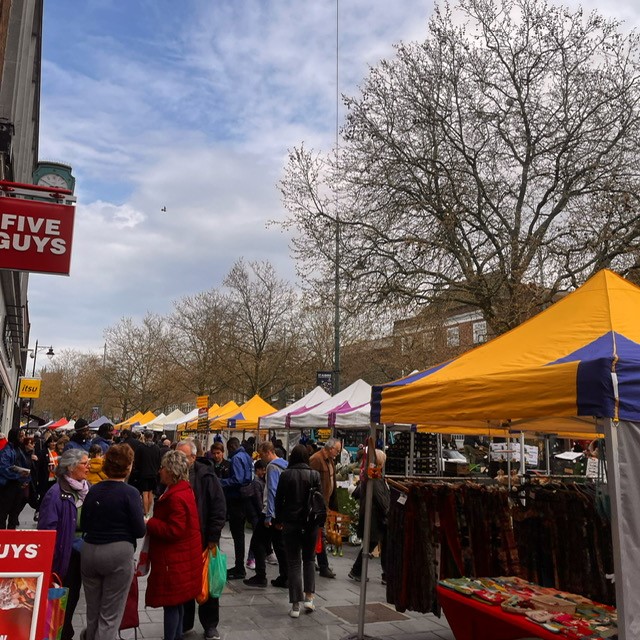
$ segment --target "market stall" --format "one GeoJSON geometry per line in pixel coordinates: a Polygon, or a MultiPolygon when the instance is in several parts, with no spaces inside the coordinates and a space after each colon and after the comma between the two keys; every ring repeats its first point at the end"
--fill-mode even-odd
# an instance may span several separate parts
{"type": "Polygon", "coordinates": [[[640,575],[640,513],[636,507],[640,502],[640,470],[637,459],[640,448],[640,324],[637,320],[640,313],[640,289],[608,270],[602,270],[579,288],[519,327],[455,359],[414,375],[372,389],[372,421],[379,423],[405,423],[421,425],[451,421],[470,424],[489,421],[502,425],[518,424],[518,431],[525,431],[529,420],[535,420],[538,432],[545,421],[551,431],[555,422],[577,417],[576,430],[587,438],[605,432],[608,469],[608,487],[611,503],[616,598],[619,622],[619,637],[630,639],[640,636],[640,590],[634,587],[635,576],[640,575]]]}

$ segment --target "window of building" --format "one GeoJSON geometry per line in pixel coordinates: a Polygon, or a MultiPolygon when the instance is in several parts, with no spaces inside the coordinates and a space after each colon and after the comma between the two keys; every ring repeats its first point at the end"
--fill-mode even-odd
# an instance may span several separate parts
{"type": "Polygon", "coordinates": [[[452,347],[456,347],[460,345],[460,336],[459,327],[455,326],[456,327],[451,327],[447,328],[447,345],[452,347]]]}
{"type": "Polygon", "coordinates": [[[473,343],[475,344],[479,343],[486,342],[487,336],[487,332],[486,321],[482,321],[478,322],[473,322],[473,343]]]}

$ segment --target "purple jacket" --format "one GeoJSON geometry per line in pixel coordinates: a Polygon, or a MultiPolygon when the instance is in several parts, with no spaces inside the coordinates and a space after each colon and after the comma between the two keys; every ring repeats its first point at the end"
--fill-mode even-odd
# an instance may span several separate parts
{"type": "Polygon", "coordinates": [[[69,564],[77,526],[77,508],[75,504],[76,497],[71,493],[63,490],[58,480],[45,495],[40,506],[38,525],[38,530],[56,530],[56,539],[53,563],[53,571],[58,574],[61,579],[65,578],[69,564]]]}

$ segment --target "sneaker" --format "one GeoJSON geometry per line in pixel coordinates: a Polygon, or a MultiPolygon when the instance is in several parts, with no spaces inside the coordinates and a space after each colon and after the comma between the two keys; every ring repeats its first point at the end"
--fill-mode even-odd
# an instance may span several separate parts
{"type": "Polygon", "coordinates": [[[319,573],[320,577],[334,579],[336,578],[336,574],[328,567],[324,567],[319,570],[319,573]]]}
{"type": "Polygon", "coordinates": [[[220,640],[220,635],[216,627],[212,627],[214,628],[207,629],[205,632],[205,637],[204,635],[205,640],[220,640]]]}
{"type": "Polygon", "coordinates": [[[314,603],[312,599],[305,599],[304,602],[304,606],[305,612],[309,613],[314,612],[316,608],[314,603]]]}
{"type": "Polygon", "coordinates": [[[300,610],[299,603],[292,603],[292,607],[290,611],[289,612],[289,616],[293,618],[299,618],[300,614],[300,610]]]}
{"type": "Polygon", "coordinates": [[[286,588],[288,588],[288,579],[281,576],[279,576],[275,579],[271,579],[271,585],[275,587],[286,588]]]}
{"type": "Polygon", "coordinates": [[[274,552],[272,552],[272,553],[266,556],[266,562],[269,564],[273,565],[277,565],[278,564],[278,560],[274,552]]]}
{"type": "Polygon", "coordinates": [[[242,569],[232,568],[227,570],[227,580],[244,579],[246,576],[246,572],[242,569]]]}
{"type": "Polygon", "coordinates": [[[259,577],[256,575],[251,578],[242,580],[245,585],[250,587],[265,588],[267,587],[267,579],[259,577]]]}
{"type": "Polygon", "coordinates": [[[253,559],[249,559],[246,563],[246,567],[251,570],[255,570],[255,560],[253,559]]]}

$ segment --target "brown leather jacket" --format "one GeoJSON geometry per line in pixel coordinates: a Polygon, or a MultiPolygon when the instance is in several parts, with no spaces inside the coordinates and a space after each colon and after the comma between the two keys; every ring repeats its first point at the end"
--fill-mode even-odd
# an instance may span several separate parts
{"type": "Polygon", "coordinates": [[[309,467],[319,472],[321,480],[321,485],[323,496],[327,505],[330,505],[330,499],[336,487],[335,470],[335,462],[328,455],[324,447],[309,458],[309,467]]]}

